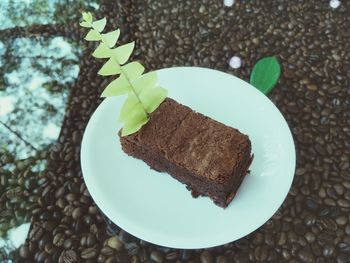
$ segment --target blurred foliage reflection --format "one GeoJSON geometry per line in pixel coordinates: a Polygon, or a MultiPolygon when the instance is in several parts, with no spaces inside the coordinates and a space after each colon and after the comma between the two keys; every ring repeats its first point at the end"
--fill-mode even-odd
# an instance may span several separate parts
{"type": "Polygon", "coordinates": [[[19,232],[15,229],[9,230],[29,222],[37,205],[39,187],[46,182],[42,175],[45,168],[48,148],[57,140],[64,115],[70,89],[79,72],[79,58],[81,51],[79,44],[71,37],[62,35],[56,28],[63,28],[71,23],[76,23],[77,17],[81,10],[96,10],[99,6],[97,0],[82,1],[56,0],[51,1],[43,0],[2,0],[0,4],[0,69],[1,73],[0,84],[0,262],[10,262],[15,253],[14,248],[18,246],[18,240],[26,238],[28,229],[24,228],[19,232]],[[12,236],[17,236],[17,241],[11,238],[11,232],[16,231],[12,236]]]}

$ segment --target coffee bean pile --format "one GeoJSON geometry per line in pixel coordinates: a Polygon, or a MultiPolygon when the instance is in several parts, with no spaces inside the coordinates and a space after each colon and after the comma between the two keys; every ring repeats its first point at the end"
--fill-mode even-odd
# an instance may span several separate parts
{"type": "MultiPolygon", "coordinates": [[[[140,59],[148,70],[174,66],[197,66],[215,68],[248,80],[252,68],[258,59],[271,55],[277,56],[283,69],[282,76],[277,87],[268,96],[283,113],[293,133],[297,151],[297,167],[294,182],[286,200],[274,216],[255,232],[235,242],[218,247],[202,250],[182,250],[155,246],[132,236],[111,223],[94,205],[83,181],[79,161],[80,144],[84,129],[91,115],[101,101],[98,96],[109,81],[96,75],[101,64],[90,56],[93,47],[90,43],[81,61],[79,76],[73,88],[60,137],[56,144],[48,153],[48,167],[42,184],[36,183],[40,189],[28,242],[20,248],[21,262],[134,262],[177,262],[197,263],[256,262],[349,262],[350,252],[350,93],[349,85],[350,71],[350,2],[343,1],[338,9],[330,9],[328,1],[263,1],[259,0],[235,1],[232,7],[225,7],[221,1],[197,0],[165,1],[143,0],[121,1],[101,1],[98,17],[106,16],[115,23],[107,25],[111,28],[121,24],[123,42],[136,40],[135,59],[140,59]],[[241,67],[236,69],[229,68],[229,61],[232,56],[238,56],[242,62],[241,67]]],[[[65,30],[76,31],[76,35],[82,35],[77,25],[71,25],[65,30]]]]}
{"type": "Polygon", "coordinates": [[[11,153],[3,149],[0,149],[0,207],[2,208],[0,211],[0,237],[4,236],[8,230],[25,222],[29,222],[33,214],[37,212],[39,196],[42,186],[48,184],[47,180],[41,172],[32,172],[32,167],[37,164],[41,160],[46,160],[47,151],[41,151],[35,156],[24,160],[16,161],[11,153]],[[3,167],[11,162],[15,167],[12,172],[9,171],[3,167]]]}

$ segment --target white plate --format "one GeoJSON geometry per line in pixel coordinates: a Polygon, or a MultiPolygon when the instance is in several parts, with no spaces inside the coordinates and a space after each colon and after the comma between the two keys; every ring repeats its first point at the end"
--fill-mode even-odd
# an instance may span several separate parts
{"type": "Polygon", "coordinates": [[[159,83],[168,89],[170,97],[202,113],[228,125],[235,127],[250,137],[254,158],[251,168],[251,173],[244,180],[237,194],[228,208],[223,209],[215,205],[209,198],[203,197],[194,199],[184,185],[180,183],[167,174],[155,172],[142,161],[129,157],[122,151],[117,133],[120,128],[117,119],[123,98],[113,97],[105,99],[92,116],[86,128],[81,147],[81,162],[84,179],[91,195],[98,206],[113,222],[135,236],[152,243],[173,248],[202,248],[216,246],[236,240],[255,230],[270,218],[280,206],[288,193],[293,179],[295,167],[295,149],[292,136],[287,124],[280,112],[268,98],[249,84],[238,78],[222,72],[198,67],[180,67],[158,70],[159,83]]]}

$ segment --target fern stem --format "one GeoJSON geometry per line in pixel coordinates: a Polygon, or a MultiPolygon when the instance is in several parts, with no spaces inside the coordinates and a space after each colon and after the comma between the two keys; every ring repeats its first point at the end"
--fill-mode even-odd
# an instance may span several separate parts
{"type": "MultiPolygon", "coordinates": [[[[131,88],[134,94],[141,105],[143,110],[147,117],[149,117],[149,113],[146,110],[142,102],[137,93],[135,88],[123,70],[121,65],[120,64],[118,60],[114,55],[112,52],[111,56],[117,63],[120,67],[121,74],[120,72],[120,74],[124,76],[131,88]]],[[[98,33],[100,37],[102,42],[106,44],[108,47],[108,44],[102,34],[96,29],[92,23],[91,22],[91,27],[98,33]]]]}

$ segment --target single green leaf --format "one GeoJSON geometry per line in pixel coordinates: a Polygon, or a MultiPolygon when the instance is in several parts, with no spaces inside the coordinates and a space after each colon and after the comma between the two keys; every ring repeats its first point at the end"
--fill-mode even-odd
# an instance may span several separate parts
{"type": "Polygon", "coordinates": [[[115,45],[120,35],[120,31],[119,29],[108,33],[102,34],[103,37],[105,42],[108,46],[108,47],[113,48],[115,45]]]}
{"type": "Polygon", "coordinates": [[[92,16],[93,15],[89,12],[83,12],[82,15],[83,19],[87,22],[91,24],[93,19],[92,16]]]}
{"type": "Polygon", "coordinates": [[[80,25],[81,26],[87,28],[91,28],[91,24],[85,21],[83,21],[79,23],[80,25]]]}
{"type": "Polygon", "coordinates": [[[119,78],[118,78],[114,80],[106,87],[101,95],[101,97],[119,96],[120,95],[127,94],[131,89],[127,80],[123,75],[120,75],[119,78]]]}
{"type": "Polygon", "coordinates": [[[106,25],[107,20],[105,19],[107,18],[102,18],[104,19],[97,20],[92,23],[93,27],[99,32],[102,32],[104,29],[106,25]]]}
{"type": "Polygon", "coordinates": [[[150,89],[155,87],[157,82],[157,76],[155,72],[154,71],[145,74],[141,76],[137,79],[131,82],[137,94],[140,95],[144,92],[148,91],[150,89]]]}
{"type": "Polygon", "coordinates": [[[97,41],[101,40],[101,38],[100,34],[93,29],[91,29],[88,33],[85,38],[85,40],[90,41],[97,41]]]}
{"type": "Polygon", "coordinates": [[[132,62],[122,66],[122,68],[123,72],[129,80],[132,80],[137,78],[142,75],[142,74],[144,71],[144,67],[138,62],[132,62]]]}
{"type": "Polygon", "coordinates": [[[160,104],[164,101],[167,96],[167,90],[163,88],[159,87],[156,88],[152,89],[151,89],[147,92],[143,93],[141,100],[142,104],[145,106],[147,113],[151,113],[156,109],[157,109],[160,104]]]}
{"type": "Polygon", "coordinates": [[[96,58],[110,58],[112,54],[111,55],[111,51],[105,43],[101,42],[94,52],[93,52],[92,56],[94,56],[96,58]]]}
{"type": "Polygon", "coordinates": [[[124,123],[125,124],[132,122],[139,122],[140,119],[146,119],[147,117],[147,115],[143,108],[142,104],[138,102],[138,103],[135,104],[125,116],[121,116],[124,123]]]}
{"type": "Polygon", "coordinates": [[[99,71],[98,74],[104,76],[115,75],[121,73],[120,67],[118,63],[112,58],[110,58],[102,67],[99,71]]]}
{"type": "Polygon", "coordinates": [[[121,65],[123,65],[129,58],[134,48],[135,44],[134,42],[130,42],[130,43],[123,45],[117,48],[112,51],[115,56],[120,64],[121,65]]]}
{"type": "Polygon", "coordinates": [[[134,118],[124,124],[124,126],[122,130],[122,136],[126,136],[134,133],[138,131],[141,127],[147,123],[149,119],[147,116],[145,118],[144,116],[141,112],[137,112],[141,115],[137,116],[134,116],[134,118]]]}
{"type": "Polygon", "coordinates": [[[276,57],[265,57],[257,62],[253,68],[250,78],[250,83],[258,89],[265,94],[268,94],[277,83],[280,76],[281,70],[280,65],[276,57]]]}
{"type": "Polygon", "coordinates": [[[134,109],[133,108],[137,107],[140,102],[134,94],[130,93],[129,94],[122,107],[120,111],[119,117],[119,121],[124,122],[127,120],[127,117],[129,113],[130,112],[134,109]]]}

